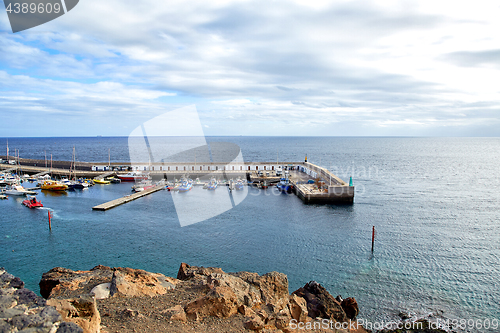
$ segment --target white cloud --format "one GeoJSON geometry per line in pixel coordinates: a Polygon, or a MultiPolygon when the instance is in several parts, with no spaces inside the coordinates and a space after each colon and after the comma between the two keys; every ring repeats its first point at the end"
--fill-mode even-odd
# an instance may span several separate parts
{"type": "MultiPolygon", "coordinates": [[[[383,127],[387,136],[402,128],[427,128],[431,131],[441,124],[457,125],[457,114],[478,126],[491,123],[491,112],[497,111],[500,99],[500,66],[497,58],[500,42],[499,6],[495,1],[481,1],[473,4],[444,1],[392,1],[375,3],[363,1],[189,1],[171,1],[164,3],[152,0],[137,2],[87,0],[81,2],[69,13],[45,25],[17,34],[0,33],[0,77],[6,78],[0,84],[0,96],[32,97],[36,100],[19,99],[17,106],[9,105],[9,111],[38,108],[75,115],[84,110],[97,109],[101,115],[111,117],[119,112],[131,115],[158,114],[160,110],[195,103],[212,131],[235,127],[226,124],[247,121],[252,129],[291,124],[312,126],[312,133],[329,134],[326,126],[343,122],[356,134],[365,133],[370,124],[383,127]]],[[[6,16],[0,16],[0,26],[6,26],[6,16]]],[[[0,111],[6,102],[4,97],[0,102],[0,111]]]]}

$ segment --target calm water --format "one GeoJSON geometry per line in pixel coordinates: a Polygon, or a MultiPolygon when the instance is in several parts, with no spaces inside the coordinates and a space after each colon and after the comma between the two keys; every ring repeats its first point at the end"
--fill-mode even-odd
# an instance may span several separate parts
{"type": "MultiPolygon", "coordinates": [[[[93,212],[90,207],[129,193],[131,184],[95,186],[89,190],[64,194],[43,193],[38,196],[43,204],[55,212],[52,232],[48,231],[47,210],[29,210],[20,204],[21,200],[13,197],[0,202],[0,265],[24,280],[28,287],[37,291],[41,274],[56,266],[78,269],[89,269],[98,264],[139,268],[175,277],[181,262],[197,265],[222,267],[226,271],[248,270],[263,273],[274,270],[288,274],[291,292],[311,280],[320,281],[333,295],[354,296],[360,305],[360,317],[374,321],[395,318],[400,310],[423,314],[442,311],[445,318],[475,319],[500,318],[500,290],[495,285],[500,272],[500,182],[497,173],[500,160],[500,138],[288,138],[232,137],[228,138],[209,138],[208,141],[227,141],[240,145],[245,161],[274,161],[278,152],[280,161],[301,161],[307,153],[310,162],[327,167],[346,181],[352,174],[357,191],[354,206],[326,206],[304,205],[295,195],[278,195],[273,188],[263,192],[251,188],[246,199],[233,209],[209,220],[181,228],[174,207],[171,193],[162,191],[106,212],[93,212]],[[377,235],[374,255],[370,253],[372,226],[376,226],[377,235]]],[[[127,138],[10,138],[10,150],[19,149],[21,157],[43,159],[46,152],[55,159],[70,160],[74,145],[79,161],[107,161],[109,148],[112,161],[128,161],[127,138]]],[[[206,195],[207,191],[197,188],[183,195],[206,195]]]]}

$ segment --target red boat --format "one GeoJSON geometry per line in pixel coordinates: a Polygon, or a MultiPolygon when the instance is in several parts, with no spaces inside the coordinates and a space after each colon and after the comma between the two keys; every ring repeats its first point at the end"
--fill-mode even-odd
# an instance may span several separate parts
{"type": "Polygon", "coordinates": [[[30,196],[22,202],[26,207],[31,208],[36,208],[43,207],[43,205],[40,201],[39,202],[35,196],[30,196]]]}
{"type": "Polygon", "coordinates": [[[129,173],[127,174],[123,175],[119,175],[115,176],[117,177],[122,181],[134,181],[145,180],[149,179],[148,175],[146,175],[138,173],[129,173]]]}

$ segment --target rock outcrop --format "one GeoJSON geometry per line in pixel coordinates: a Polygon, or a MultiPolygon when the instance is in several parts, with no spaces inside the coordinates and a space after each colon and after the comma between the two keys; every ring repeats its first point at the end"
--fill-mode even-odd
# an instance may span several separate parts
{"type": "Polygon", "coordinates": [[[304,286],[293,292],[293,294],[305,299],[307,303],[307,308],[309,316],[313,318],[322,318],[336,321],[337,322],[346,322],[348,318],[341,305],[325,288],[315,281],[311,281],[304,286]]]}
{"type": "Polygon", "coordinates": [[[88,271],[74,271],[69,269],[58,267],[52,269],[48,272],[43,274],[40,283],[40,294],[47,299],[47,303],[55,307],[64,320],[75,323],[81,327],[84,333],[95,333],[100,331],[101,318],[95,301],[115,295],[125,297],[162,295],[174,288],[178,280],[156,273],[152,273],[137,269],[125,268],[115,268],[99,265],[88,271]]]}
{"type": "Polygon", "coordinates": [[[274,329],[287,330],[289,323],[293,319],[297,322],[306,322],[317,318],[328,319],[334,322],[347,322],[350,317],[355,318],[359,311],[356,301],[352,298],[346,299],[346,307],[349,311],[349,316],[347,316],[342,306],[324,287],[313,281],[289,295],[287,275],[273,271],[263,275],[248,272],[226,273],[219,268],[206,268],[190,266],[184,263],[179,268],[178,280],[196,280],[206,287],[206,293],[197,299],[189,303],[184,307],[188,319],[196,320],[208,316],[226,318],[239,313],[246,317],[245,328],[253,330],[260,330],[264,327],[274,329]]]}
{"type": "Polygon", "coordinates": [[[0,267],[0,332],[6,333],[22,331],[22,332],[45,333],[53,332],[60,333],[80,333],[84,331],[76,324],[62,321],[64,320],[58,312],[53,306],[48,305],[44,299],[38,296],[32,291],[24,288],[24,283],[19,278],[12,275],[0,267]]]}
{"type": "Polygon", "coordinates": [[[239,322],[240,330],[250,330],[262,332],[292,332],[291,323],[310,324],[325,319],[335,322],[347,322],[351,319],[355,319],[360,310],[354,298],[336,299],[321,285],[313,281],[289,295],[288,277],[283,273],[273,272],[261,275],[249,272],[226,273],[220,268],[191,266],[182,262],[177,275],[177,279],[167,277],[161,274],[126,268],[112,268],[104,266],[97,266],[88,271],[78,271],[57,267],[44,274],[40,283],[41,293],[47,300],[47,304],[54,306],[61,320],[70,321],[80,326],[85,333],[99,333],[101,328],[101,316],[98,310],[100,305],[107,324],[112,323],[111,318],[115,317],[118,324],[112,330],[132,329],[134,323],[150,330],[152,324],[157,325],[162,321],[179,328],[171,332],[183,332],[183,325],[196,325],[217,321],[239,322]],[[120,304],[114,308],[104,304],[120,304]],[[178,287],[183,290],[179,298],[178,287]]]}
{"type": "Polygon", "coordinates": [[[39,284],[40,288],[40,293],[45,299],[54,298],[67,298],[78,297],[82,295],[99,293],[99,298],[107,297],[108,289],[110,297],[116,294],[124,296],[149,296],[162,295],[168,290],[174,288],[177,280],[157,273],[152,273],[139,269],[123,268],[119,267],[115,268],[99,265],[88,271],[74,271],[69,269],[58,267],[52,269],[48,272],[43,274],[39,284]]]}

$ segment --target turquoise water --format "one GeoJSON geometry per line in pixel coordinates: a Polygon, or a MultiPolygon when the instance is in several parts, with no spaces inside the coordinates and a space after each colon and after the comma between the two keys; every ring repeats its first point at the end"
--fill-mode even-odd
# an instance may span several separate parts
{"type": "MultiPolygon", "coordinates": [[[[89,269],[98,264],[139,268],[175,277],[181,262],[197,265],[222,267],[226,271],[248,270],[263,273],[274,270],[288,274],[291,292],[311,280],[320,281],[333,295],[354,296],[360,305],[360,317],[374,321],[395,318],[400,310],[418,313],[441,312],[445,318],[472,319],[500,318],[500,293],[495,284],[500,272],[500,188],[497,172],[500,159],[500,138],[284,138],[239,137],[235,138],[209,138],[209,141],[229,141],[240,145],[245,161],[274,161],[278,152],[281,161],[301,161],[306,153],[311,162],[327,167],[346,181],[352,175],[356,186],[355,204],[351,206],[327,206],[305,205],[294,195],[279,195],[273,188],[263,192],[252,188],[244,201],[233,209],[206,221],[181,228],[171,195],[208,195],[208,191],[197,188],[187,193],[159,192],[106,212],[91,211],[92,206],[130,193],[130,184],[98,185],[88,190],[63,194],[42,193],[39,198],[46,207],[55,210],[52,231],[48,230],[47,210],[28,210],[14,197],[0,202],[0,249],[2,253],[0,265],[21,278],[36,292],[42,273],[56,266],[78,269],[89,269]],[[377,229],[374,255],[370,253],[372,225],[377,229]]],[[[11,138],[9,142],[10,149],[19,148],[21,157],[44,158],[43,150],[69,161],[75,144],[79,160],[107,161],[109,147],[114,161],[124,161],[128,157],[127,138],[49,138],[35,139],[11,138]]]]}

